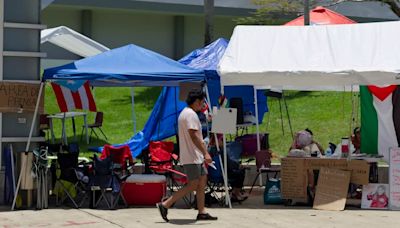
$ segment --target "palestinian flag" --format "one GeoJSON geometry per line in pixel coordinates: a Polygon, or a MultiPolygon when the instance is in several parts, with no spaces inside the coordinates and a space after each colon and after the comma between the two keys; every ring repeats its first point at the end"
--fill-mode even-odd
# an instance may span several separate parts
{"type": "Polygon", "coordinates": [[[400,88],[396,85],[392,85],[384,87],[370,86],[360,86],[361,108],[361,152],[369,154],[380,154],[384,156],[384,161],[389,162],[389,148],[399,146],[400,138],[400,88]]]}

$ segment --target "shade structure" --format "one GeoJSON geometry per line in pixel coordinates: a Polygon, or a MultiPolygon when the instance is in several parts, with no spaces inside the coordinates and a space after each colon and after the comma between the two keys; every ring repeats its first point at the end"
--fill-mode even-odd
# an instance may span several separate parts
{"type": "Polygon", "coordinates": [[[237,26],[234,31],[228,47],[218,67],[222,85],[262,85],[280,86],[284,85],[295,86],[335,86],[358,85],[377,85],[400,84],[400,44],[398,40],[400,33],[400,22],[389,22],[358,24],[310,26],[237,26]]]}
{"type": "MultiPolygon", "coordinates": [[[[323,7],[319,6],[310,11],[310,25],[322,25],[343,24],[349,24],[358,23],[336,12],[323,7]]],[[[286,23],[285,26],[300,26],[304,25],[304,16],[300,16],[300,17],[286,23]]]]}
{"type": "Polygon", "coordinates": [[[92,56],[110,50],[110,49],[103,45],[65,26],[61,26],[47,29],[41,31],[41,43],[49,42],[60,47],[65,49],[77,55],[84,57],[92,56]]]}
{"type": "Polygon", "coordinates": [[[110,87],[115,86],[120,87],[143,86],[177,86],[180,82],[195,81],[205,81],[204,71],[193,69],[178,62],[147,49],[131,44],[125,46],[101,53],[97,55],[78,60],[62,66],[51,68],[45,70],[43,76],[43,81],[50,80],[54,81],[61,80],[85,80],[89,81],[91,86],[101,86],[110,87]]]}

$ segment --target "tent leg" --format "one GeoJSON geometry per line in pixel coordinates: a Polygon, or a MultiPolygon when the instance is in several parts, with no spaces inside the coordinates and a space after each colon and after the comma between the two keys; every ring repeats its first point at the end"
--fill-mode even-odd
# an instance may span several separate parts
{"type": "MultiPolygon", "coordinates": [[[[33,116],[30,130],[27,143],[25,150],[25,153],[27,153],[29,149],[33,132],[33,131],[35,124],[39,106],[43,88],[44,86],[44,82],[41,82],[40,86],[37,100],[33,116]]],[[[22,172],[20,172],[17,185],[14,193],[14,197],[12,205],[11,210],[14,210],[17,196],[18,196],[18,192],[20,187],[22,175],[22,172]]],[[[24,159],[24,163],[22,164],[21,165],[21,171],[24,166],[26,171],[27,161],[29,159],[24,159]]]]}
{"type": "Polygon", "coordinates": [[[136,126],[137,124],[136,119],[136,115],[134,105],[135,107],[134,94],[134,87],[131,87],[131,100],[132,116],[133,126],[134,134],[136,134],[136,126]]]}
{"type": "Polygon", "coordinates": [[[223,139],[224,151],[224,171],[225,175],[224,175],[225,199],[226,205],[228,205],[230,209],[232,206],[229,194],[228,183],[227,179],[228,175],[227,168],[227,157],[226,140],[226,136],[227,135],[223,134],[223,139]]]}
{"type": "Polygon", "coordinates": [[[286,112],[288,118],[288,122],[291,134],[292,139],[294,139],[294,137],[292,127],[291,120],[289,114],[288,107],[285,97],[284,99],[284,95],[282,93],[282,98],[285,106],[286,112]]]}
{"type": "Polygon", "coordinates": [[[284,130],[283,119],[282,106],[280,98],[278,101],[279,103],[280,115],[281,119],[280,117],[281,121],[281,126],[283,137],[284,135],[284,130]]]}

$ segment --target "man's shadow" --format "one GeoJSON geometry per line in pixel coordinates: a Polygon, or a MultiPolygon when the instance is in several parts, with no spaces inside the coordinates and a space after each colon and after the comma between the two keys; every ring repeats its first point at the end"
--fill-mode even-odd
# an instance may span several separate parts
{"type": "Polygon", "coordinates": [[[196,219],[170,219],[168,223],[176,225],[204,225],[207,224],[203,222],[199,223],[198,222],[196,219]]]}

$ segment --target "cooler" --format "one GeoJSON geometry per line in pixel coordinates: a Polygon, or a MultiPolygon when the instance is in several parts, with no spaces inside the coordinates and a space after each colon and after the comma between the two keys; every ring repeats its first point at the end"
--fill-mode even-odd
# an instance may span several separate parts
{"type": "Polygon", "coordinates": [[[150,205],[154,206],[158,201],[159,203],[166,193],[166,177],[162,175],[150,174],[134,174],[129,176],[124,184],[123,190],[123,194],[126,200],[129,205],[150,205]]]}

